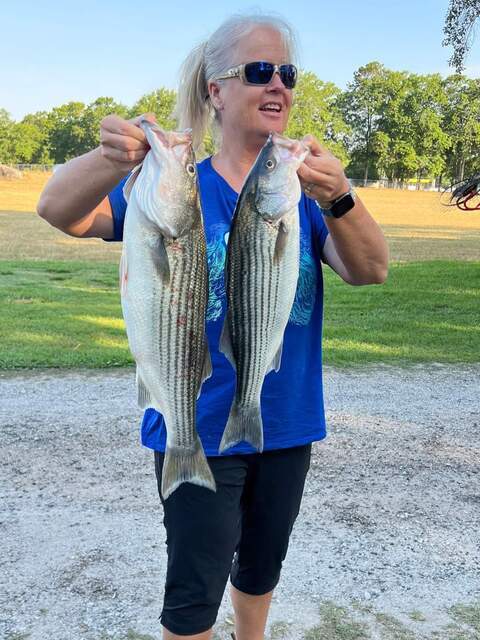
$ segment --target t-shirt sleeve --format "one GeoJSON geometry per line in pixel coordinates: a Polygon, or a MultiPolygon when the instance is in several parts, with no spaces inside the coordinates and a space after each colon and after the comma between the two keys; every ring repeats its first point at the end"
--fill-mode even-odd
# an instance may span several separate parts
{"type": "Polygon", "coordinates": [[[123,187],[130,174],[129,173],[108,195],[112,211],[114,234],[114,239],[103,239],[106,241],[123,241],[123,229],[127,203],[123,194],[123,187]]]}
{"type": "Polygon", "coordinates": [[[316,201],[304,195],[306,203],[306,208],[311,219],[313,240],[317,248],[318,253],[320,254],[323,261],[323,250],[326,239],[329,233],[328,227],[326,226],[322,212],[322,210],[316,201]]]}

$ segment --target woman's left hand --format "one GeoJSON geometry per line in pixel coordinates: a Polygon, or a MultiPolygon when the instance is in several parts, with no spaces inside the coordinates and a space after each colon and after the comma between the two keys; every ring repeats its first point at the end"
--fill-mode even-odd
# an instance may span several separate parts
{"type": "Polygon", "coordinates": [[[299,176],[302,188],[305,192],[307,196],[316,200],[322,208],[328,208],[333,201],[350,190],[350,184],[345,175],[342,164],[330,151],[320,145],[317,139],[312,135],[307,135],[301,140],[311,151],[300,166],[297,172],[299,176]]]}

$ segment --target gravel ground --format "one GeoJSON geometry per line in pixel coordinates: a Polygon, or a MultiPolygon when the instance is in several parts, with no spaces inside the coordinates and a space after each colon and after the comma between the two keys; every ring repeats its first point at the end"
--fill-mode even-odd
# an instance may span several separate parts
{"type": "MultiPolygon", "coordinates": [[[[457,367],[436,365],[402,369],[385,366],[353,370],[325,369],[325,390],[329,435],[322,443],[316,443],[301,510],[272,607],[268,637],[297,639],[364,638],[480,638],[480,366],[457,367]]],[[[0,638],[43,640],[157,639],[161,637],[159,621],[166,558],[161,506],[157,494],[152,451],[139,445],[138,426],[140,415],[135,405],[133,370],[110,371],[0,373],[0,530],[3,556],[0,577],[0,638]]],[[[216,638],[227,638],[231,606],[226,593],[216,628],[216,638]]]]}

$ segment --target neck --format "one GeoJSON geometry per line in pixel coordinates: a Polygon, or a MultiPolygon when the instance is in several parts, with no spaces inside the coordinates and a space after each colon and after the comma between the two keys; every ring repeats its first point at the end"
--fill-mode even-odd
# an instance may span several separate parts
{"type": "Polygon", "coordinates": [[[212,158],[212,163],[216,171],[233,187],[235,191],[239,192],[266,139],[264,140],[259,139],[249,142],[244,138],[233,132],[229,135],[226,131],[222,131],[222,145],[218,152],[212,158]]]}

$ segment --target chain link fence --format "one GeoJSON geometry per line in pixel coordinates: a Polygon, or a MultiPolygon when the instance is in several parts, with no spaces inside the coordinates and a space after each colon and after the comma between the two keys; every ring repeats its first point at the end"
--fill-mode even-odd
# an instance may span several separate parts
{"type": "Polygon", "coordinates": [[[397,189],[415,191],[419,190],[426,191],[450,191],[450,185],[441,185],[437,180],[427,181],[391,181],[386,179],[370,180],[365,181],[364,179],[354,178],[349,178],[350,181],[353,187],[361,187],[381,189],[397,189]]]}
{"type": "Polygon", "coordinates": [[[54,171],[58,167],[62,165],[42,164],[17,164],[15,165],[9,165],[20,171],[42,171],[47,172],[54,171]]]}
{"type": "MultiPolygon", "coordinates": [[[[451,191],[450,185],[440,185],[437,180],[428,181],[424,180],[419,182],[415,181],[391,181],[386,179],[370,180],[366,180],[359,178],[349,178],[353,187],[361,187],[381,189],[398,189],[416,191],[416,190],[433,191],[451,191]]],[[[20,171],[37,171],[54,172],[62,164],[16,164],[11,166],[20,171]]]]}

